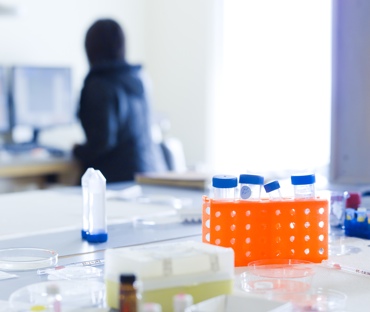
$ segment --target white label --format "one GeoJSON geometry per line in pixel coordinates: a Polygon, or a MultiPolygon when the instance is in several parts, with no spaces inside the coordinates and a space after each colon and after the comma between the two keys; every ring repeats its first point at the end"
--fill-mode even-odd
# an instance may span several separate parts
{"type": "Polygon", "coordinates": [[[246,199],[250,198],[252,193],[251,188],[245,185],[241,187],[240,192],[240,196],[242,199],[246,199]]]}

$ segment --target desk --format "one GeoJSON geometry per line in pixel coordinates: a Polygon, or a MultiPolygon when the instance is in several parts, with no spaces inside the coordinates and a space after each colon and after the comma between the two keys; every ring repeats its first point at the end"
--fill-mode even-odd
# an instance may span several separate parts
{"type": "Polygon", "coordinates": [[[10,155],[3,152],[0,153],[0,179],[4,182],[8,182],[8,186],[3,186],[9,188],[4,191],[12,191],[12,188],[16,190],[18,186],[34,183],[36,184],[37,188],[44,188],[46,183],[45,177],[48,175],[57,175],[57,183],[67,185],[74,185],[78,179],[79,173],[79,168],[78,164],[69,154],[61,157],[54,157],[45,153],[44,151],[36,153],[25,153],[21,155],[10,155]]]}
{"type": "MultiPolygon", "coordinates": [[[[160,242],[174,239],[193,238],[201,239],[201,223],[192,224],[172,223],[159,227],[137,225],[134,221],[141,217],[154,215],[163,217],[172,215],[174,208],[170,206],[154,204],[135,204],[129,201],[115,200],[107,200],[108,242],[100,244],[91,244],[81,240],[82,202],[81,189],[77,187],[69,187],[58,190],[42,190],[26,192],[4,194],[0,195],[0,211],[2,216],[0,220],[0,248],[21,247],[31,247],[51,249],[57,251],[59,255],[59,264],[67,264],[73,262],[102,258],[105,249],[126,246],[130,246],[156,242],[160,242]]],[[[45,276],[37,276],[34,270],[27,272],[19,272],[20,278],[9,280],[0,281],[0,300],[7,300],[12,292],[25,285],[46,280],[45,276]]],[[[192,201],[196,206],[200,207],[202,191],[197,191],[150,186],[143,186],[145,195],[159,197],[170,194],[177,198],[186,198],[192,201]]],[[[111,189],[115,190],[132,185],[132,183],[112,184],[111,189]]]]}
{"type": "MultiPolygon", "coordinates": [[[[201,225],[175,223],[160,227],[137,227],[134,222],[135,218],[153,214],[166,216],[174,208],[163,205],[134,205],[130,202],[115,200],[107,200],[107,211],[109,240],[104,244],[88,244],[80,239],[81,208],[82,204],[81,192],[80,188],[66,188],[59,190],[44,190],[0,195],[0,248],[15,247],[39,247],[55,249],[60,255],[59,264],[62,265],[74,262],[95,259],[101,259],[104,255],[104,250],[108,248],[156,243],[168,241],[201,240],[201,225]]],[[[331,269],[318,265],[313,280],[313,286],[334,289],[348,294],[347,311],[358,312],[367,311],[370,306],[370,297],[368,293],[370,286],[370,277],[366,276],[351,274],[341,271],[331,269]]],[[[37,276],[36,271],[17,272],[20,278],[0,281],[0,298],[5,306],[10,293],[22,286],[46,280],[46,276],[37,276]]],[[[169,195],[183,198],[187,197],[192,199],[195,206],[200,206],[202,191],[162,187],[147,186],[142,185],[144,194],[169,195]]],[[[336,233],[332,233],[330,241],[334,243],[340,243],[360,246],[362,251],[352,257],[370,259],[369,253],[366,248],[370,249],[368,241],[354,238],[339,237],[336,233]]],[[[235,293],[244,293],[240,286],[239,275],[246,269],[238,266],[235,270],[235,293]]],[[[118,190],[122,185],[112,185],[112,189],[118,190]]]]}

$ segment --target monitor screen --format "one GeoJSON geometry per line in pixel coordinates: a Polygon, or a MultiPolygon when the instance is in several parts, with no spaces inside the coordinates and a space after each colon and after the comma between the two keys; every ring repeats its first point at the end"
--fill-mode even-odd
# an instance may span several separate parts
{"type": "Polygon", "coordinates": [[[12,81],[11,92],[13,107],[14,126],[28,126],[36,130],[41,130],[45,128],[71,123],[75,120],[75,108],[72,97],[71,69],[66,67],[40,67],[21,66],[12,68],[12,81]]]}
{"type": "Polygon", "coordinates": [[[8,97],[6,85],[6,74],[5,69],[4,67],[0,67],[0,133],[5,133],[9,131],[10,131],[10,117],[9,112],[8,97]]]}

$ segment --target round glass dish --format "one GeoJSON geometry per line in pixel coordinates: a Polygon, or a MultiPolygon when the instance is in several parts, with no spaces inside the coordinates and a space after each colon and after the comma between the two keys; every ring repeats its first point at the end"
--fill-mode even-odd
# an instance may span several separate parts
{"type": "Polygon", "coordinates": [[[105,296],[105,287],[104,283],[96,281],[75,281],[51,281],[32,284],[21,288],[12,293],[9,298],[9,305],[12,311],[54,311],[53,307],[49,306],[51,303],[47,293],[49,287],[52,286],[58,289],[62,299],[62,311],[79,311],[86,308],[99,308],[104,306],[105,296]]]}
{"type": "Polygon", "coordinates": [[[273,298],[277,300],[290,301],[293,305],[293,311],[303,311],[307,312],[314,311],[335,311],[344,310],[346,307],[347,295],[341,292],[334,290],[330,289],[318,288],[313,288],[305,293],[282,293],[276,294],[273,298]]]}
{"type": "Polygon", "coordinates": [[[262,293],[283,292],[305,292],[311,287],[311,283],[314,272],[314,264],[311,262],[303,260],[289,259],[268,259],[264,260],[254,261],[248,264],[246,271],[240,275],[242,289],[248,292],[262,293]]]}
{"type": "Polygon", "coordinates": [[[32,248],[11,248],[7,249],[0,249],[0,270],[11,271],[21,271],[37,269],[55,266],[58,261],[58,255],[55,251],[46,249],[32,248]]]}

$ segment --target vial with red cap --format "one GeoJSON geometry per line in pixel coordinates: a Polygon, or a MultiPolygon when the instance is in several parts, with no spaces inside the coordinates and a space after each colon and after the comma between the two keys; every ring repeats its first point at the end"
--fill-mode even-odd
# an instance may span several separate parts
{"type": "Polygon", "coordinates": [[[346,208],[350,208],[357,209],[361,204],[361,194],[356,192],[348,192],[348,195],[346,201],[346,208]]]}

